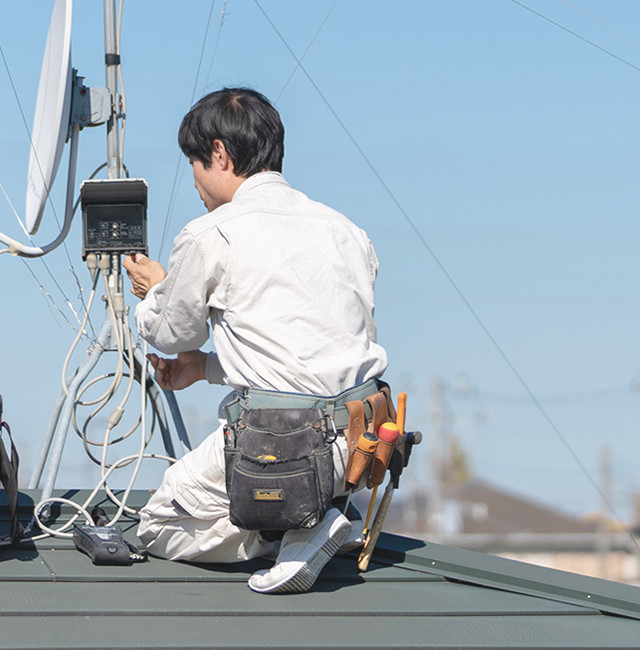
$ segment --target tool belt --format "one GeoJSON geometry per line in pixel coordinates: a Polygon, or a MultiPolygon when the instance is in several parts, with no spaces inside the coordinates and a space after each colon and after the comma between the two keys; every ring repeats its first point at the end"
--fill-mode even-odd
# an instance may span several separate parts
{"type": "MultiPolygon", "coordinates": [[[[280,392],[257,389],[246,389],[237,397],[224,407],[227,418],[227,422],[231,427],[239,420],[241,412],[256,409],[279,408],[287,408],[318,409],[322,411],[323,415],[334,422],[329,426],[339,431],[345,430],[349,427],[350,417],[346,404],[353,401],[360,401],[380,391],[389,395],[389,389],[387,385],[376,378],[363,383],[334,396],[322,396],[298,393],[280,392]]],[[[367,404],[364,411],[364,415],[369,421],[373,415],[371,405],[367,404]]]]}
{"type": "Polygon", "coordinates": [[[225,407],[227,422],[225,433],[226,486],[230,502],[230,517],[233,524],[248,530],[275,531],[312,527],[321,521],[330,505],[333,494],[333,464],[331,444],[338,433],[344,434],[348,444],[350,465],[360,434],[367,430],[376,431],[380,424],[396,417],[388,386],[375,378],[335,396],[322,396],[247,389],[225,407]]]}

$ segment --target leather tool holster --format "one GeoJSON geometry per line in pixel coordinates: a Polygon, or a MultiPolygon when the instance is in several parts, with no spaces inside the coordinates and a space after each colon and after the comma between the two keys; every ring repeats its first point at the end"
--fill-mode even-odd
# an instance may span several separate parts
{"type": "Polygon", "coordinates": [[[390,393],[390,387],[385,383],[380,381],[380,391],[369,396],[362,401],[355,401],[347,402],[345,406],[349,414],[349,422],[348,427],[344,432],[348,444],[349,458],[345,475],[344,490],[350,489],[346,482],[360,436],[366,432],[377,434],[378,427],[385,422],[396,420],[396,411],[390,393]]]}

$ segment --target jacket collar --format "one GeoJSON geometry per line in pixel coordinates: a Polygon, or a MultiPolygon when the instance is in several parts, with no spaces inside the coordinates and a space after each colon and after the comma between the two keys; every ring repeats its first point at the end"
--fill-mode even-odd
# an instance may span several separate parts
{"type": "Polygon", "coordinates": [[[268,184],[279,184],[288,186],[288,184],[281,173],[274,171],[266,171],[257,173],[247,178],[237,189],[233,197],[232,201],[236,200],[257,187],[268,184]]]}

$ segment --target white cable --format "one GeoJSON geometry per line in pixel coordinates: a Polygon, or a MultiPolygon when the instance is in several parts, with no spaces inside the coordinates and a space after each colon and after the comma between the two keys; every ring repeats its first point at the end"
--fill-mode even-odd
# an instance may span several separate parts
{"type": "Polygon", "coordinates": [[[40,529],[52,536],[71,538],[72,533],[63,533],[62,531],[70,526],[77,519],[80,514],[83,514],[88,525],[94,525],[94,521],[85,508],[87,504],[81,506],[65,498],[51,497],[38,503],[34,511],[34,516],[40,529]],[[40,513],[44,506],[50,503],[58,503],[68,505],[77,510],[77,514],[68,522],[64,526],[57,530],[52,529],[45,525],[40,519],[40,513]]]}
{"type": "Polygon", "coordinates": [[[68,394],[68,389],[66,381],[66,376],[69,362],[74,351],[85,330],[86,324],[89,316],[89,312],[95,295],[99,276],[97,274],[86,306],[85,313],[78,332],[73,342],[72,343],[63,363],[62,374],[62,387],[65,393],[68,394]]]}
{"type": "MultiPolygon", "coordinates": [[[[45,534],[27,538],[23,538],[20,542],[29,542],[44,539],[51,536],[58,537],[71,538],[73,534],[63,532],[74,524],[80,514],[83,514],[90,525],[93,525],[93,521],[90,515],[86,509],[113,471],[121,466],[127,464],[140,456],[136,454],[121,459],[114,463],[105,476],[96,486],[81,506],[69,500],[59,497],[52,497],[37,503],[34,509],[34,516],[41,529],[45,530],[45,534]],[[48,503],[60,503],[69,505],[79,512],[58,529],[51,529],[42,524],[39,518],[40,513],[48,503]]],[[[174,458],[167,456],[156,454],[143,454],[142,458],[162,460],[172,463],[177,462],[174,458]]],[[[0,547],[10,545],[7,543],[0,543],[0,547]]],[[[108,524],[111,525],[115,520],[115,518],[108,524]]]]}
{"type": "Polygon", "coordinates": [[[93,400],[76,403],[83,406],[90,406],[96,404],[100,404],[96,410],[92,413],[91,417],[94,417],[106,404],[115,393],[120,384],[123,374],[123,350],[121,337],[118,334],[118,320],[116,316],[106,273],[103,273],[107,302],[113,325],[113,330],[116,334],[116,346],[118,354],[118,363],[110,386],[103,395],[93,400]]]}
{"type": "MultiPolygon", "coordinates": [[[[85,405],[76,399],[72,416],[72,423],[75,431],[83,440],[86,449],[86,445],[102,446],[103,442],[90,439],[87,435],[88,424],[97,413],[95,412],[89,415],[86,419],[82,430],[79,429],[76,417],[76,410],[77,406],[85,405]]],[[[113,373],[107,373],[94,378],[83,386],[77,393],[80,395],[90,388],[93,384],[113,376],[113,373]]],[[[137,429],[141,421],[141,417],[139,417],[136,423],[127,432],[116,439],[111,441],[110,444],[116,444],[125,440],[137,429]]],[[[155,412],[153,418],[150,430],[155,430],[155,412]]],[[[99,461],[95,460],[91,454],[87,452],[94,461],[99,464],[99,461]]],[[[113,412],[109,419],[110,421],[114,417],[113,412]]],[[[117,423],[116,421],[112,426],[113,429],[117,423]]],[[[129,377],[128,372],[123,375],[129,377]]]]}
{"type": "MultiPolygon", "coordinates": [[[[148,343],[144,341],[143,346],[143,350],[145,361],[142,365],[141,370],[140,384],[141,390],[141,437],[140,448],[138,454],[138,458],[130,480],[121,501],[118,501],[108,488],[105,478],[103,479],[105,490],[112,500],[119,503],[118,511],[108,525],[113,525],[120,517],[125,509],[128,514],[135,514],[135,510],[126,506],[126,502],[139,472],[147,443],[146,440],[146,405],[147,401],[146,388],[147,377],[146,366],[146,356],[148,352],[148,343]]],[[[106,452],[103,452],[103,458],[106,458],[106,452]]]]}

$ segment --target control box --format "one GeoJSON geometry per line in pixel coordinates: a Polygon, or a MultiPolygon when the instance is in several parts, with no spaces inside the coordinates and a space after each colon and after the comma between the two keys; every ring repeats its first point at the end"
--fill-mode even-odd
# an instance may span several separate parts
{"type": "Polygon", "coordinates": [[[143,179],[101,179],[97,180],[87,180],[82,183],[80,193],[81,198],[83,233],[83,247],[82,256],[84,261],[89,253],[109,254],[114,253],[122,254],[141,253],[148,255],[147,228],[147,182],[143,179]]]}

